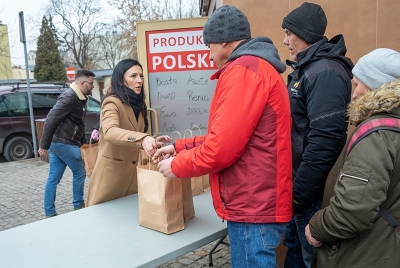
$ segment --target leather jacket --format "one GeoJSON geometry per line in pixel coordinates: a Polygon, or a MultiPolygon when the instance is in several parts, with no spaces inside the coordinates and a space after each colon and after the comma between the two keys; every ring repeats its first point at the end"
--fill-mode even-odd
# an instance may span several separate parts
{"type": "Polygon", "coordinates": [[[85,123],[84,119],[86,114],[86,104],[87,100],[81,100],[75,92],[70,88],[60,95],[55,105],[49,112],[46,118],[43,133],[40,144],[40,148],[48,150],[51,142],[59,142],[67,144],[80,146],[86,142],[85,133],[85,123]]]}

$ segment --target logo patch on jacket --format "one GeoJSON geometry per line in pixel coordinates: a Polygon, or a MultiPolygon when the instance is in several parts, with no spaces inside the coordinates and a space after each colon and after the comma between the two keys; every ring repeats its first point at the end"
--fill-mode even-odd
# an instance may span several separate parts
{"type": "Polygon", "coordinates": [[[294,83],[293,87],[290,89],[291,93],[296,94],[298,93],[297,87],[299,86],[300,82],[299,81],[295,83],[294,83]]]}

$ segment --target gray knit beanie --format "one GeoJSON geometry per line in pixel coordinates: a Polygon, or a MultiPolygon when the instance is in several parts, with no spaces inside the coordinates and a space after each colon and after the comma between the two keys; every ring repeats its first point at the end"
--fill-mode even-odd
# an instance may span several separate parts
{"type": "Polygon", "coordinates": [[[327,26],[327,19],[325,14],[322,8],[317,4],[304,2],[301,6],[291,11],[283,20],[282,24],[282,28],[287,29],[308,43],[313,44],[321,40],[324,36],[325,31],[327,26]]]}
{"type": "Polygon", "coordinates": [[[224,5],[214,11],[211,16],[207,20],[203,29],[203,39],[205,44],[230,42],[245,39],[251,38],[250,25],[244,13],[235,7],[228,5],[224,5]]]}
{"type": "Polygon", "coordinates": [[[373,90],[379,88],[384,84],[388,83],[400,78],[400,53],[394,50],[386,48],[378,48],[360,58],[352,70],[353,75],[358,79],[370,89],[373,90]]]}

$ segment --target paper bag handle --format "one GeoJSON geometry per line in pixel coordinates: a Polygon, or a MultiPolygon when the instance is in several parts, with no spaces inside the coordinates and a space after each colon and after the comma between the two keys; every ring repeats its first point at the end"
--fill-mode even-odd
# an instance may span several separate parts
{"type": "Polygon", "coordinates": [[[199,126],[193,124],[192,126],[193,128],[197,128],[199,131],[201,137],[202,135],[201,130],[199,126]]]}
{"type": "Polygon", "coordinates": [[[93,146],[92,145],[92,137],[90,137],[89,143],[89,147],[93,146]]]}
{"type": "Polygon", "coordinates": [[[171,139],[173,142],[173,138],[172,138],[174,133],[178,134],[180,139],[182,137],[180,133],[181,132],[175,131],[171,133],[171,139]]]}
{"type": "Polygon", "coordinates": [[[186,138],[186,132],[189,131],[190,133],[190,137],[193,137],[193,133],[191,129],[186,129],[184,132],[184,138],[186,138]]]}

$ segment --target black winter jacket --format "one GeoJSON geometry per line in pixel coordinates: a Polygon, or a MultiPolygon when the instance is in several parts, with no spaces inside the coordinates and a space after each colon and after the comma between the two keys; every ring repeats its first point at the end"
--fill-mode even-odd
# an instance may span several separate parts
{"type": "Polygon", "coordinates": [[[297,53],[297,62],[286,61],[294,70],[288,77],[288,88],[290,97],[292,120],[292,146],[293,176],[294,180],[293,191],[294,212],[299,214],[310,205],[323,196],[323,192],[326,179],[332,167],[336,161],[346,141],[348,124],[346,110],[351,97],[351,70],[354,66],[350,59],[345,57],[346,49],[343,36],[339,35],[328,41],[326,37],[303,51],[297,53]]]}
{"type": "Polygon", "coordinates": [[[55,105],[49,112],[46,118],[43,133],[40,144],[40,148],[48,150],[51,142],[58,142],[80,146],[86,142],[85,133],[85,123],[84,119],[86,114],[86,104],[87,100],[80,100],[77,94],[70,88],[60,95],[55,105]]]}

